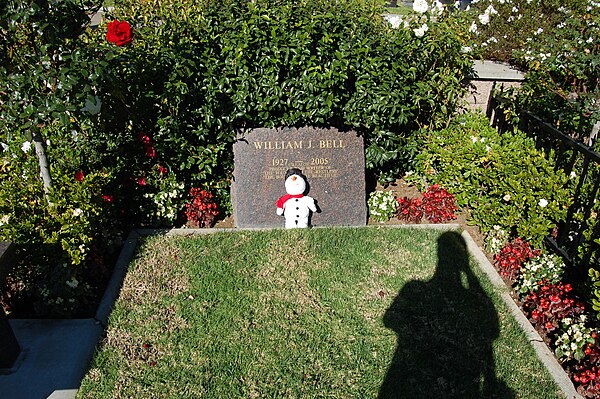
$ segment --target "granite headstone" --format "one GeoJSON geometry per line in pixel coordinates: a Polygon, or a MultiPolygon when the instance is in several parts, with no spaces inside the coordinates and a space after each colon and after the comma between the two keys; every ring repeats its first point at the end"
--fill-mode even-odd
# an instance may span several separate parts
{"type": "Polygon", "coordinates": [[[364,152],[363,138],[353,131],[341,131],[332,128],[328,129],[305,127],[304,128],[254,129],[239,137],[234,146],[234,180],[232,186],[232,198],[235,226],[246,228],[283,227],[283,217],[277,216],[275,203],[280,196],[286,194],[284,184],[286,171],[291,168],[299,168],[307,178],[308,188],[306,193],[315,199],[319,212],[312,214],[311,226],[361,226],[366,224],[367,216],[365,187],[364,152]]]}

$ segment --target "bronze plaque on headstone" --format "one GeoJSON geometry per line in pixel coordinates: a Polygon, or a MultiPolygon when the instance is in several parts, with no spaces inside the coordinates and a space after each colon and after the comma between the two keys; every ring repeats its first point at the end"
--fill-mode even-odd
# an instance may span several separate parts
{"type": "Polygon", "coordinates": [[[319,211],[311,216],[311,226],[361,226],[366,224],[367,216],[365,187],[364,152],[363,138],[352,131],[343,132],[336,129],[306,128],[255,129],[240,137],[234,145],[234,180],[232,186],[232,198],[235,226],[246,228],[283,227],[284,219],[276,214],[276,200],[286,193],[284,185],[286,171],[292,168],[300,169],[306,178],[308,185],[307,195],[315,199],[319,211]]]}

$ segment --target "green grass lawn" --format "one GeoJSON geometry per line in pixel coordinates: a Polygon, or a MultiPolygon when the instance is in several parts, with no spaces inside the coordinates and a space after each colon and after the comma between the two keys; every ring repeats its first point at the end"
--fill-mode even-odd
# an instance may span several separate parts
{"type": "Polygon", "coordinates": [[[225,232],[191,237],[153,237],[145,239],[129,270],[103,341],[82,384],[77,398],[496,398],[557,398],[562,396],[494,289],[465,251],[463,239],[458,233],[424,229],[384,228],[335,228],[327,229],[225,232]]]}

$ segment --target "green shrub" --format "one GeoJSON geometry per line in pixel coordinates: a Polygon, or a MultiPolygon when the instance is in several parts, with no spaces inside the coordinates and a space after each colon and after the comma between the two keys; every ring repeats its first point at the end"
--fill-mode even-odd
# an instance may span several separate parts
{"type": "Polygon", "coordinates": [[[469,56],[461,52],[463,45],[460,28],[452,18],[438,18],[435,23],[428,14],[415,19],[408,28],[393,29],[382,17],[379,2],[345,0],[340,2],[261,0],[250,2],[217,1],[205,3],[176,0],[152,3],[127,0],[118,4],[113,17],[131,22],[136,33],[132,46],[125,47],[115,67],[119,87],[125,88],[123,103],[132,111],[121,122],[111,116],[110,128],[122,130],[126,121],[131,121],[133,128],[152,135],[161,158],[190,184],[216,190],[222,200],[227,200],[226,192],[233,165],[231,146],[238,131],[261,126],[331,126],[343,129],[355,128],[366,138],[366,161],[369,171],[383,178],[389,178],[400,173],[406,160],[414,155],[405,147],[412,132],[423,125],[440,126],[446,123],[460,100],[461,82],[471,65],[469,56]],[[413,28],[426,21],[430,30],[421,38],[416,38],[413,28]]]}
{"type": "Polygon", "coordinates": [[[554,172],[553,166],[535,146],[533,141],[518,131],[501,135],[489,125],[489,121],[482,115],[467,114],[455,120],[451,126],[444,130],[433,132],[426,137],[422,153],[417,156],[418,173],[429,182],[438,183],[455,195],[458,205],[470,210],[472,219],[481,227],[484,233],[491,231],[496,225],[530,241],[539,248],[542,240],[566,214],[566,208],[569,204],[569,192],[565,186],[569,179],[560,172],[554,172]]]}
{"type": "MultiPolygon", "coordinates": [[[[105,71],[108,63],[101,49],[88,45],[90,32],[85,30],[90,21],[81,1],[22,1],[8,0],[0,5],[0,163],[0,240],[19,243],[20,262],[9,284],[15,296],[28,296],[30,303],[45,305],[35,307],[51,314],[65,314],[91,301],[94,294],[91,285],[100,282],[91,275],[102,274],[103,266],[98,260],[109,253],[114,244],[116,229],[113,205],[102,199],[114,180],[114,169],[110,163],[104,163],[98,155],[102,149],[92,138],[97,131],[94,126],[99,110],[98,98],[104,81],[108,80],[105,71]],[[81,280],[85,277],[88,283],[74,284],[72,278],[81,280]],[[44,183],[40,178],[41,171],[46,172],[44,183]],[[66,291],[73,301],[67,300],[66,291]]],[[[93,9],[99,6],[84,2],[93,9]]]]}

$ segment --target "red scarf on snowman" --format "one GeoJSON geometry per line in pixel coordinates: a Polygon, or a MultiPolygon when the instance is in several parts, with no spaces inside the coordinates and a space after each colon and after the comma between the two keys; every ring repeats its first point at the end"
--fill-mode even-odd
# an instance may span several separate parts
{"type": "Polygon", "coordinates": [[[305,195],[301,194],[296,195],[286,194],[278,199],[276,203],[277,208],[283,208],[285,203],[286,202],[290,199],[295,198],[301,198],[305,195]]]}

